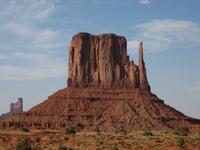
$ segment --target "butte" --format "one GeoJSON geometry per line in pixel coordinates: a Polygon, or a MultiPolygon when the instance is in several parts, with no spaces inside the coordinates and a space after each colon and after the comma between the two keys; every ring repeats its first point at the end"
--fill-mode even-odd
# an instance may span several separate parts
{"type": "Polygon", "coordinates": [[[139,43],[139,61],[137,66],[133,60],[130,60],[127,54],[127,42],[125,37],[112,34],[106,34],[94,35],[87,33],[78,33],[72,37],[71,45],[69,46],[68,57],[69,55],[67,87],[54,93],[41,103],[33,107],[29,111],[13,115],[5,119],[0,121],[0,127],[9,129],[26,127],[32,129],[59,129],[72,127],[79,131],[83,130],[92,131],[98,130],[103,131],[122,131],[145,130],[166,130],[187,127],[193,130],[200,130],[200,120],[194,119],[189,117],[167,105],[154,94],[152,92],[148,82],[145,64],[143,58],[143,44],[139,43]]]}

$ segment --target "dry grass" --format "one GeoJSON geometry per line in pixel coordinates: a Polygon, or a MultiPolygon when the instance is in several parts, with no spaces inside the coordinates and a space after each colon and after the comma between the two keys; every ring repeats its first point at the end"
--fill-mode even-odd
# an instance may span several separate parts
{"type": "Polygon", "coordinates": [[[27,139],[35,150],[58,150],[59,145],[63,145],[67,147],[71,148],[75,150],[86,150],[84,149],[91,150],[118,150],[116,149],[123,150],[165,150],[180,150],[181,148],[191,150],[200,150],[200,133],[191,133],[187,136],[181,136],[177,135],[172,132],[152,132],[153,136],[145,136],[142,131],[140,133],[139,131],[125,134],[119,133],[107,133],[85,132],[78,132],[74,135],[66,135],[61,131],[44,131],[38,130],[28,132],[14,131],[0,130],[0,150],[14,150],[17,143],[22,139],[27,139]],[[180,147],[178,142],[180,138],[184,138],[184,144],[180,147]]]}

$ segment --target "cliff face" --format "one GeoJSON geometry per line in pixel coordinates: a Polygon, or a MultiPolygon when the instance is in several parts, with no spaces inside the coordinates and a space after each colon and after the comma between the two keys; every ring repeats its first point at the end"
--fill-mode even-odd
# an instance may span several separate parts
{"type": "Polygon", "coordinates": [[[143,60],[143,50],[141,44],[139,51],[140,55],[139,62],[139,67],[133,63],[135,61],[130,61],[128,56],[126,46],[127,48],[127,43],[125,37],[121,36],[118,36],[114,34],[102,34],[97,36],[86,33],[79,33],[72,38],[71,44],[69,48],[69,54],[68,77],[68,87],[104,87],[108,88],[112,87],[119,88],[139,88],[142,90],[149,90],[150,92],[150,87],[148,83],[146,73],[145,64],[143,60]]]}

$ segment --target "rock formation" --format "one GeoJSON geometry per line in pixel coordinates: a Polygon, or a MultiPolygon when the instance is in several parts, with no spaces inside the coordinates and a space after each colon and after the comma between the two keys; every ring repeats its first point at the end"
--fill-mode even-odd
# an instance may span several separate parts
{"type": "Polygon", "coordinates": [[[76,88],[85,87],[93,87],[116,88],[139,88],[142,90],[146,90],[150,91],[150,87],[148,83],[146,73],[145,64],[143,60],[143,48],[141,43],[139,47],[139,66],[135,65],[134,62],[129,60],[129,56],[127,55],[127,51],[126,47],[127,43],[125,37],[121,36],[118,36],[114,34],[102,34],[98,36],[93,35],[86,33],[80,33],[72,37],[71,47],[70,45],[69,50],[69,54],[68,77],[68,87],[78,87],[76,88]]]}
{"type": "Polygon", "coordinates": [[[0,117],[0,119],[4,119],[8,117],[13,114],[20,113],[18,112],[23,112],[23,98],[18,98],[18,101],[14,103],[12,102],[10,105],[10,112],[8,112],[4,114],[3,113],[0,117]]]}
{"type": "Polygon", "coordinates": [[[139,84],[140,82],[139,86],[141,90],[149,90],[150,92],[150,87],[147,80],[147,77],[145,65],[143,58],[143,44],[142,41],[139,45],[139,64],[138,62],[139,70],[139,84]]]}
{"type": "Polygon", "coordinates": [[[13,114],[20,112],[23,112],[23,99],[22,98],[18,98],[18,101],[15,103],[11,103],[10,106],[10,113],[13,114]]]}
{"type": "Polygon", "coordinates": [[[69,127],[75,128],[78,130],[88,130],[115,131],[150,130],[160,130],[180,128],[181,127],[186,126],[194,130],[200,130],[200,120],[194,119],[186,116],[180,112],[165,104],[164,101],[159,99],[155,94],[151,93],[150,87],[148,83],[144,60],[143,59],[143,44],[139,43],[139,62],[137,66],[133,60],[129,60],[127,53],[125,37],[114,35],[116,34],[102,34],[97,36],[86,33],[80,33],[73,36],[69,50],[68,79],[68,87],[60,90],[48,97],[48,99],[30,109],[29,111],[13,115],[6,119],[0,122],[0,128],[19,128],[24,127],[40,129],[57,129],[69,127]]]}

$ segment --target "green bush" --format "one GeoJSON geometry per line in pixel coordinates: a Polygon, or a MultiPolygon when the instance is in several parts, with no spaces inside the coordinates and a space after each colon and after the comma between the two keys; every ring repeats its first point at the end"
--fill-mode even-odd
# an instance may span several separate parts
{"type": "Polygon", "coordinates": [[[25,132],[29,132],[29,129],[27,128],[21,128],[20,131],[25,132]]]}
{"type": "Polygon", "coordinates": [[[175,132],[176,135],[184,136],[188,136],[188,135],[190,131],[188,127],[181,127],[183,128],[176,129],[175,132]]]}
{"type": "Polygon", "coordinates": [[[32,150],[31,146],[27,140],[26,139],[22,139],[24,140],[19,141],[16,146],[16,150],[32,150]]]}
{"type": "Polygon", "coordinates": [[[65,130],[65,134],[69,135],[74,134],[76,134],[76,130],[73,128],[66,128],[65,130]]]}
{"type": "Polygon", "coordinates": [[[177,142],[179,147],[183,148],[183,147],[185,143],[185,142],[184,138],[180,137],[182,138],[179,138],[177,142]]]}
{"type": "Polygon", "coordinates": [[[114,150],[119,150],[119,149],[116,145],[111,149],[114,150]]]}
{"type": "Polygon", "coordinates": [[[143,136],[153,136],[152,132],[150,131],[144,131],[143,134],[143,136]]]}
{"type": "Polygon", "coordinates": [[[69,148],[65,146],[60,145],[58,149],[59,150],[74,150],[71,148],[69,148]]]}
{"type": "Polygon", "coordinates": [[[190,131],[188,127],[183,127],[182,130],[183,133],[186,137],[188,135],[190,131]]]}

